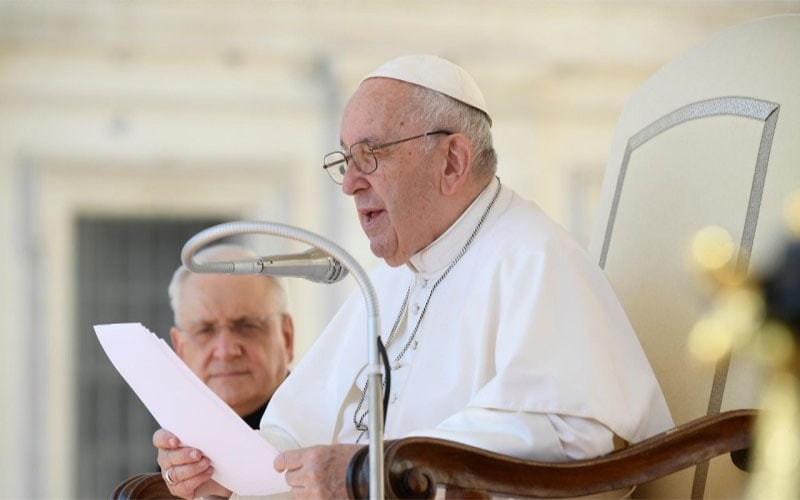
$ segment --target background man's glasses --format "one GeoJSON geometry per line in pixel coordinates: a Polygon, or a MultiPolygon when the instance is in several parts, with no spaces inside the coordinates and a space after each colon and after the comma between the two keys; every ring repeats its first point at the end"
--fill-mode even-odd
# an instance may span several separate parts
{"type": "Polygon", "coordinates": [[[179,329],[189,334],[189,339],[198,345],[203,346],[212,343],[226,327],[233,336],[241,341],[249,341],[268,333],[278,326],[272,323],[275,316],[283,316],[283,313],[276,312],[260,317],[253,317],[245,316],[222,323],[218,323],[207,321],[202,321],[198,323],[190,325],[186,328],[179,327],[179,329]]]}
{"type": "Polygon", "coordinates": [[[332,180],[338,184],[342,184],[347,168],[348,161],[352,160],[359,171],[366,175],[373,173],[378,168],[377,159],[373,151],[391,146],[423,137],[440,134],[450,135],[451,132],[444,130],[437,130],[374,146],[370,146],[366,141],[359,142],[350,146],[349,155],[341,151],[336,151],[326,154],[323,159],[323,169],[328,173],[332,180]]]}

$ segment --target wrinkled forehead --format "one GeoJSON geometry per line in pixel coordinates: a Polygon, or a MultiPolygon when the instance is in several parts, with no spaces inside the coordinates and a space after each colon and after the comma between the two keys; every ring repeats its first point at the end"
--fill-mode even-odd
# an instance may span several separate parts
{"type": "Polygon", "coordinates": [[[388,78],[371,78],[361,83],[349,100],[344,111],[341,124],[341,135],[343,143],[348,144],[362,140],[382,138],[388,133],[400,131],[412,127],[415,116],[413,112],[414,104],[411,98],[415,85],[388,78]]]}

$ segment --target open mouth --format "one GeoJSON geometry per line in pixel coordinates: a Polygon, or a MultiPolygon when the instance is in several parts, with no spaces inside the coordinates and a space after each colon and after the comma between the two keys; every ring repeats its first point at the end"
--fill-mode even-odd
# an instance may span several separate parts
{"type": "Polygon", "coordinates": [[[386,212],[382,209],[361,209],[359,211],[362,221],[363,225],[368,225],[374,222],[380,216],[386,212]]]}

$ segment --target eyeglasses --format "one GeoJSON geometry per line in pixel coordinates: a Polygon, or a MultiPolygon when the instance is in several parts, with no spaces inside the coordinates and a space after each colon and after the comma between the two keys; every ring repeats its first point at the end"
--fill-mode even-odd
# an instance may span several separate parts
{"type": "Polygon", "coordinates": [[[450,135],[452,132],[445,130],[437,130],[394,141],[374,146],[370,146],[366,141],[359,142],[350,146],[349,150],[349,154],[341,151],[336,151],[326,154],[323,159],[323,169],[328,173],[332,180],[338,184],[342,184],[347,168],[347,164],[351,159],[359,171],[366,175],[370,174],[376,171],[378,166],[377,159],[374,153],[377,150],[427,136],[442,134],[450,135]]]}
{"type": "Polygon", "coordinates": [[[250,317],[246,316],[234,319],[225,323],[220,324],[209,321],[203,321],[190,325],[186,328],[178,328],[189,334],[189,338],[196,344],[200,346],[204,346],[210,344],[220,333],[223,329],[227,328],[234,336],[238,340],[244,342],[251,341],[271,331],[271,321],[277,315],[283,315],[280,313],[273,313],[262,317],[250,317]]]}

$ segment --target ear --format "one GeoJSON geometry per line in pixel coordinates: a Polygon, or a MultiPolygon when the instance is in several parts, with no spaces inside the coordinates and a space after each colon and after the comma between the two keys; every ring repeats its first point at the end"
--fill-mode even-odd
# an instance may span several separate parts
{"type": "Polygon", "coordinates": [[[288,360],[289,364],[293,361],[294,355],[294,330],[293,319],[290,314],[283,314],[282,321],[282,327],[281,327],[284,339],[288,360]]]}
{"type": "Polygon", "coordinates": [[[451,195],[459,191],[467,180],[471,167],[472,160],[470,142],[463,134],[454,134],[448,137],[448,149],[446,155],[446,164],[443,176],[441,180],[441,190],[444,195],[451,195]]]}
{"type": "Polygon", "coordinates": [[[170,336],[173,347],[180,358],[182,356],[183,346],[181,337],[180,332],[174,325],[170,330],[170,336]]]}

